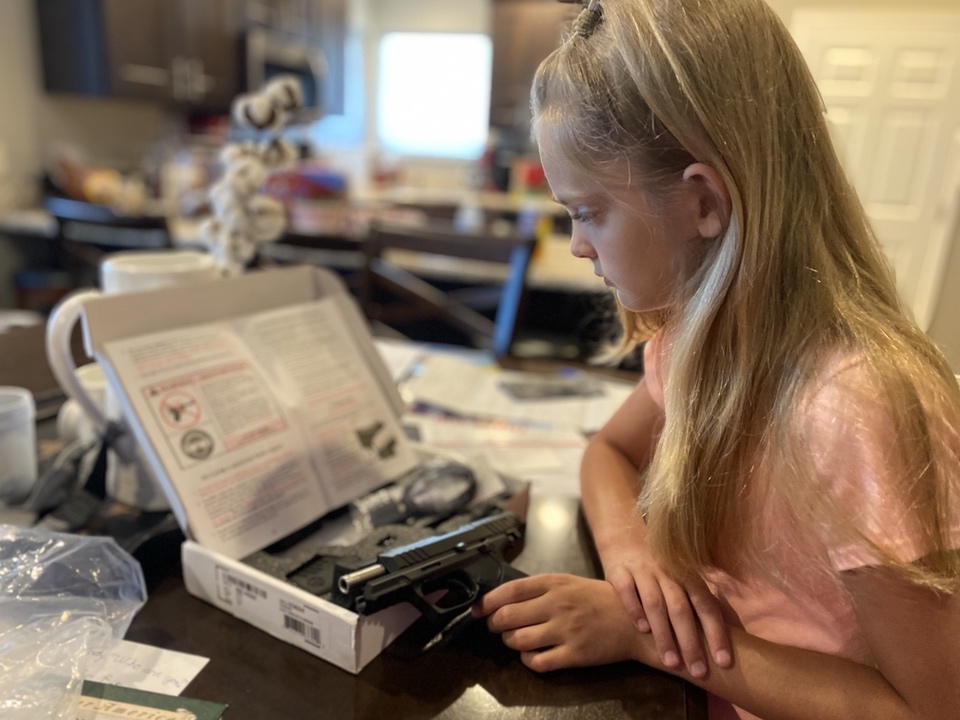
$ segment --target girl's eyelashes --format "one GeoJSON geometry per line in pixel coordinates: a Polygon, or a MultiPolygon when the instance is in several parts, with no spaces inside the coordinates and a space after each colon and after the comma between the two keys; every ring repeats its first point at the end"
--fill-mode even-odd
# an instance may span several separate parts
{"type": "Polygon", "coordinates": [[[597,213],[583,208],[579,208],[575,210],[568,210],[568,213],[571,219],[576,222],[589,222],[595,218],[597,213]]]}

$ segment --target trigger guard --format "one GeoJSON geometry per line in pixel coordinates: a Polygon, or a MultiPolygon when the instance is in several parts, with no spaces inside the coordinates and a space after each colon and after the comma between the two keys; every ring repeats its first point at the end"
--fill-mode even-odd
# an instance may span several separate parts
{"type": "MultiPolygon", "coordinates": [[[[488,555],[483,555],[473,564],[432,581],[425,582],[415,587],[416,604],[422,611],[441,617],[456,611],[461,611],[469,607],[483,594],[502,583],[504,578],[503,566],[498,560],[488,555]],[[427,599],[427,596],[444,589],[455,592],[461,592],[465,599],[453,605],[442,606],[427,599]],[[450,590],[454,584],[457,590],[450,590]]],[[[448,596],[444,594],[439,601],[448,596]]]]}
{"type": "Polygon", "coordinates": [[[421,609],[428,609],[433,614],[439,617],[470,607],[480,594],[481,586],[469,572],[461,569],[435,580],[426,582],[414,588],[421,609]],[[460,593],[465,599],[453,605],[441,605],[437,603],[448,597],[451,593],[460,593]],[[426,597],[442,590],[448,591],[435,601],[428,600],[426,597]]]}

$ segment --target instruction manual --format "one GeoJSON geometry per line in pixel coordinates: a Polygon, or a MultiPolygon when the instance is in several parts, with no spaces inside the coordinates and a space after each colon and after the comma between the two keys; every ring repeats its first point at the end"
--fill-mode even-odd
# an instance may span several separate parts
{"type": "MultiPolygon", "coordinates": [[[[121,308],[106,308],[107,299],[92,301],[86,311],[92,342],[114,389],[118,388],[124,415],[187,533],[201,545],[232,558],[240,558],[262,548],[412,469],[418,460],[398,424],[396,406],[385,391],[384,369],[371,343],[356,328],[359,320],[342,297],[321,297],[230,317],[127,336],[113,328],[98,335],[92,327],[109,323],[121,308]]],[[[304,275],[282,270],[258,273],[265,276],[287,273],[283,281],[305,281],[304,275]]],[[[143,294],[125,296],[124,316],[137,312],[129,303],[143,294]]],[[[178,289],[176,304],[183,303],[183,293],[203,293],[199,287],[178,289]]],[[[212,286],[244,281],[240,278],[213,282],[212,286]]],[[[230,314],[226,307],[212,315],[230,314]]]]}

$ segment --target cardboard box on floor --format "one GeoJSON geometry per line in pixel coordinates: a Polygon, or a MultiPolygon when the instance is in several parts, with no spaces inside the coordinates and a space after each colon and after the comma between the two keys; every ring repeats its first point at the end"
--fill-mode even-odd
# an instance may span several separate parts
{"type": "MultiPolygon", "coordinates": [[[[133,368],[121,349],[140,363],[144,356],[143,337],[190,337],[207,326],[294,307],[333,306],[338,325],[363,358],[357,372],[381,399],[394,424],[403,409],[402,400],[373,343],[363,318],[337,276],[318,268],[300,267],[255,272],[236,278],[160,290],[95,299],[84,304],[84,336],[88,350],[102,365],[120,400],[126,422],[138,442],[148,465],[162,486],[188,539],[182,546],[184,580],[188,592],[281,639],[356,674],[394,640],[420,615],[410,604],[400,604],[364,618],[242,562],[243,557],[310,524],[329,509],[340,506],[372,487],[392,478],[364,478],[358,487],[338,487],[313,516],[303,516],[304,502],[289,505],[287,512],[262,524],[261,532],[238,531],[240,541],[218,531],[219,518],[209,516],[192,487],[196,476],[168,471],[179,466],[162,436],[145,400],[147,386],[128,382],[133,368]]],[[[527,495],[523,492],[510,503],[510,509],[525,517],[527,495]]],[[[301,454],[314,452],[309,443],[297,446],[301,454]]],[[[306,459],[300,465],[310,466],[312,460],[306,459]]]]}

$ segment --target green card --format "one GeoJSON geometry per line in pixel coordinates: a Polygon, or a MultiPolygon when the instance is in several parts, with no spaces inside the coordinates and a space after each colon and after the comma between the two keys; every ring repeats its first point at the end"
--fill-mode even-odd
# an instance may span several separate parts
{"type": "Polygon", "coordinates": [[[150,692],[85,680],[79,700],[78,720],[112,720],[116,718],[138,718],[138,720],[186,720],[192,717],[198,720],[219,720],[227,708],[225,704],[150,692]],[[153,709],[155,713],[145,712],[153,709]]]}

